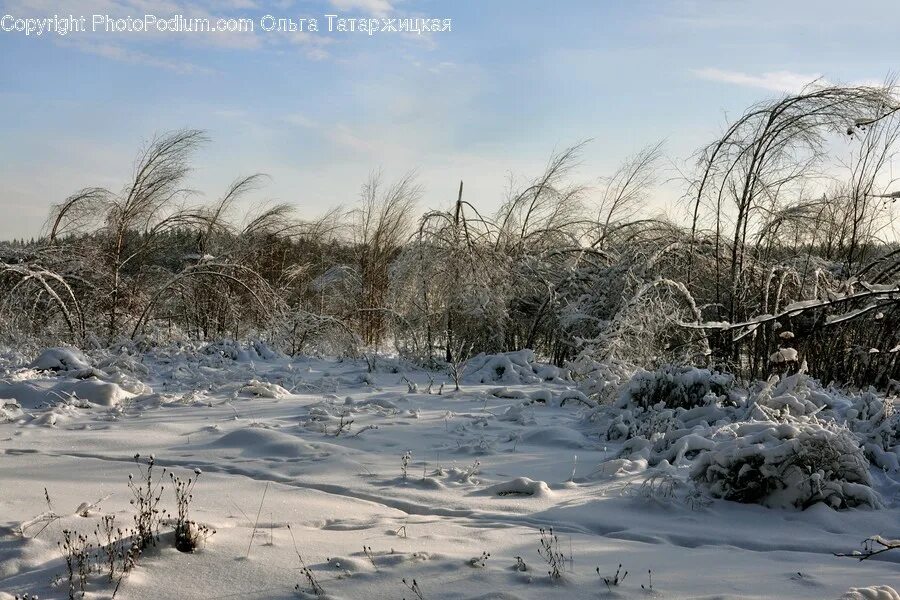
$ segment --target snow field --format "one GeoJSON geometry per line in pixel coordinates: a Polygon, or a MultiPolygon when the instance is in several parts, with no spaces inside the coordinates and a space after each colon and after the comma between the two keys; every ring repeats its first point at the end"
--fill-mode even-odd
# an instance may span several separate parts
{"type": "MultiPolygon", "coordinates": [[[[137,452],[182,477],[200,468],[190,518],[216,531],[194,554],[172,548],[171,522],[164,523],[159,547],[148,549],[119,587],[116,598],[290,598],[313,594],[296,552],[329,598],[415,598],[403,581],[415,579],[424,599],[542,599],[564,593],[571,598],[897,598],[900,553],[887,553],[863,562],[832,556],[859,548],[862,538],[876,534],[897,537],[900,478],[889,457],[896,455],[883,397],[827,390],[802,375],[743,391],[714,374],[688,371],[668,375],[694,390],[680,396],[669,387],[666,397],[694,398],[699,406],[644,407],[634,390],[655,386],[651,373],[636,377],[644,384],[621,385],[618,400],[597,405],[565,371],[537,363],[528,352],[474,359],[458,393],[443,374],[427,373],[395,360],[379,359],[373,374],[362,360],[288,359],[261,348],[225,346],[205,349],[162,348],[86,357],[54,351],[34,362],[23,357],[0,365],[0,518],[0,599],[30,593],[46,599],[69,597],[58,543],[65,528],[90,535],[103,514],[129,526],[133,512],[127,482],[137,452]],[[773,488],[752,504],[725,500],[725,484],[741,480],[710,476],[713,466],[726,473],[748,447],[774,469],[771,477],[800,477],[806,463],[790,462],[799,471],[777,470],[805,436],[856,444],[860,456],[845,464],[846,452],[789,488],[773,488]],[[553,527],[563,575],[555,580],[540,553],[541,528],[553,527]],[[618,586],[605,585],[621,563],[628,575],[618,586]],[[882,450],[882,460],[871,466],[866,443],[882,450]],[[53,519],[46,523],[44,488],[52,501],[53,519]],[[94,393],[105,385],[122,391],[94,393]]],[[[114,588],[98,573],[90,574],[86,598],[110,598],[114,588]]],[[[164,489],[161,504],[174,513],[172,490],[164,489]]]]}

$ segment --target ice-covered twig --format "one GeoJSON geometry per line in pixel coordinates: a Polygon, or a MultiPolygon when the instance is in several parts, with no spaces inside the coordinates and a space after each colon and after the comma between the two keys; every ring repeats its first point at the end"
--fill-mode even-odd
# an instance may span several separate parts
{"type": "Polygon", "coordinates": [[[835,553],[835,556],[840,557],[855,558],[862,561],[891,550],[895,550],[900,549],[900,539],[887,539],[879,535],[868,538],[862,542],[863,547],[862,551],[854,551],[850,553],[835,553]]]}

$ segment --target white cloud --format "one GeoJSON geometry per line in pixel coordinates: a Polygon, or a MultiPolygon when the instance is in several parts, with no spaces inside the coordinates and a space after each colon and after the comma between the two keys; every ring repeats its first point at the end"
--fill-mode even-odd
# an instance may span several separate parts
{"type": "Polygon", "coordinates": [[[392,4],[387,0],[330,0],[331,5],[336,9],[341,11],[360,10],[376,15],[384,15],[393,10],[392,4]]]}
{"type": "Polygon", "coordinates": [[[865,79],[858,79],[847,82],[838,82],[828,78],[821,74],[804,74],[784,70],[767,72],[757,75],[750,74],[738,71],[732,71],[713,68],[694,69],[692,72],[697,78],[784,93],[796,93],[811,85],[819,86],[834,85],[865,86],[877,87],[885,85],[885,81],[871,78],[865,79]]]}
{"type": "Polygon", "coordinates": [[[233,9],[253,9],[260,8],[256,1],[252,0],[230,0],[224,1],[220,0],[220,4],[228,6],[233,9]]]}
{"type": "Polygon", "coordinates": [[[300,127],[313,129],[318,127],[318,124],[304,115],[299,113],[292,113],[284,116],[282,120],[287,123],[293,125],[300,127]]]}
{"type": "Polygon", "coordinates": [[[750,74],[738,71],[732,71],[714,68],[693,69],[692,73],[698,78],[748,87],[758,88],[778,92],[798,92],[806,86],[816,81],[824,82],[822,75],[810,73],[805,74],[782,70],[767,72],[757,75],[750,74]]]}
{"type": "Polygon", "coordinates": [[[326,51],[320,48],[314,48],[306,51],[306,57],[314,61],[319,61],[324,60],[330,57],[330,54],[326,51]]]}
{"type": "Polygon", "coordinates": [[[290,44],[305,48],[305,54],[308,59],[316,61],[323,60],[331,56],[325,48],[330,44],[334,43],[334,38],[329,37],[316,33],[305,31],[298,31],[291,34],[289,38],[290,44]]]}
{"type": "Polygon", "coordinates": [[[347,125],[339,124],[337,126],[328,129],[326,133],[327,138],[337,147],[347,149],[362,154],[370,155],[374,154],[375,146],[368,140],[355,133],[347,125]]]}
{"type": "Polygon", "coordinates": [[[210,73],[210,70],[189,62],[169,60],[134,50],[128,49],[118,45],[107,43],[92,43],[85,40],[72,44],[83,52],[126,63],[143,65],[167,70],[182,74],[210,73]]]}
{"type": "Polygon", "coordinates": [[[353,153],[370,156],[375,154],[376,148],[372,141],[366,138],[367,132],[358,129],[354,129],[343,123],[331,124],[327,125],[313,120],[301,113],[292,113],[281,116],[281,121],[290,125],[315,132],[334,147],[346,151],[348,150],[353,153]]]}
{"type": "Polygon", "coordinates": [[[442,61],[435,64],[422,62],[423,61],[412,61],[413,66],[420,69],[424,69],[433,74],[438,75],[446,71],[452,70],[457,68],[457,64],[450,61],[442,61]]]}
{"type": "Polygon", "coordinates": [[[693,74],[699,78],[748,87],[753,87],[776,92],[798,92],[814,81],[824,82],[820,73],[795,73],[791,71],[769,71],[756,76],[740,71],[730,71],[723,69],[705,68],[707,69],[694,69],[693,74]]]}
{"type": "Polygon", "coordinates": [[[248,114],[245,110],[239,109],[218,109],[213,111],[213,114],[219,117],[226,119],[238,119],[245,118],[248,114]]]}

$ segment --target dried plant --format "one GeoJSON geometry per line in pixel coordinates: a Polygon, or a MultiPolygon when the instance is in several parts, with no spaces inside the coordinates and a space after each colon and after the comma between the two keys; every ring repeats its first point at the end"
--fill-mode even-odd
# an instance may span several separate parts
{"type": "Polygon", "coordinates": [[[538,553],[541,558],[546,562],[549,568],[548,574],[552,582],[562,579],[565,568],[565,555],[559,549],[559,541],[552,527],[547,529],[542,528],[539,530],[541,538],[538,553]]]}
{"type": "Polygon", "coordinates": [[[173,486],[176,502],[177,512],[174,529],[175,548],[182,552],[192,552],[211,535],[215,534],[215,530],[191,520],[189,514],[191,503],[193,499],[193,489],[203,473],[199,468],[194,468],[194,476],[183,479],[170,472],[170,476],[173,486]]]}
{"type": "Polygon", "coordinates": [[[161,511],[158,507],[164,488],[162,481],[168,469],[163,468],[160,476],[155,478],[154,470],[155,466],[155,459],[153,455],[148,456],[145,466],[141,461],[140,454],[134,454],[134,460],[138,469],[138,475],[137,479],[132,473],[128,477],[128,486],[132,494],[130,501],[135,510],[134,517],[136,542],[141,551],[158,543],[161,511]]]}

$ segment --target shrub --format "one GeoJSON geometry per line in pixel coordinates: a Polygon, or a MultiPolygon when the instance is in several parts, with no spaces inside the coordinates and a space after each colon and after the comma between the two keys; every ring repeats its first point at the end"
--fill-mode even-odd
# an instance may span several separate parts
{"type": "Polygon", "coordinates": [[[559,548],[559,542],[558,537],[553,531],[552,527],[548,529],[541,528],[539,531],[541,536],[538,554],[548,564],[548,575],[552,581],[557,581],[561,579],[564,571],[566,558],[559,548]]]}
{"type": "MultiPolygon", "coordinates": [[[[151,454],[144,469],[139,454],[135,454],[134,459],[138,467],[140,480],[136,481],[133,474],[129,474],[128,485],[133,497],[130,502],[135,508],[134,520],[135,524],[136,542],[141,551],[151,546],[155,546],[159,536],[160,510],[157,508],[164,488],[161,484],[162,477],[154,480],[155,459],[151,454]]],[[[162,476],[166,474],[166,468],[162,469],[162,476]]]]}
{"type": "Polygon", "coordinates": [[[622,390],[618,403],[619,407],[635,406],[648,409],[661,403],[667,408],[683,408],[688,409],[706,405],[727,394],[733,383],[733,375],[687,366],[665,365],[653,371],[641,369],[636,372],[622,390]]]}
{"type": "Polygon", "coordinates": [[[123,531],[115,525],[115,515],[104,515],[96,527],[94,532],[98,542],[98,563],[102,562],[109,582],[113,582],[118,571],[117,567],[120,562],[124,564],[127,553],[126,544],[123,531]]]}
{"type": "Polygon", "coordinates": [[[690,475],[697,481],[707,487],[713,496],[743,503],[752,503],[775,507],[794,507],[804,509],[818,502],[823,502],[836,509],[867,505],[874,507],[881,506],[877,496],[870,486],[869,465],[856,439],[845,429],[825,427],[814,421],[800,421],[791,423],[751,422],[738,423],[721,431],[733,434],[731,439],[720,440],[716,448],[700,453],[690,475]]]}
{"type": "Polygon", "coordinates": [[[65,560],[68,583],[68,596],[70,600],[84,596],[87,580],[87,576],[91,569],[91,561],[93,545],[88,542],[87,536],[64,528],[62,532],[63,540],[58,544],[65,560]]]}
{"type": "Polygon", "coordinates": [[[170,472],[170,477],[172,481],[176,499],[177,513],[174,529],[174,538],[175,548],[182,552],[193,552],[204,540],[215,532],[207,527],[199,524],[189,519],[189,510],[193,498],[192,491],[202,473],[200,469],[194,469],[195,477],[183,479],[170,472]]]}

